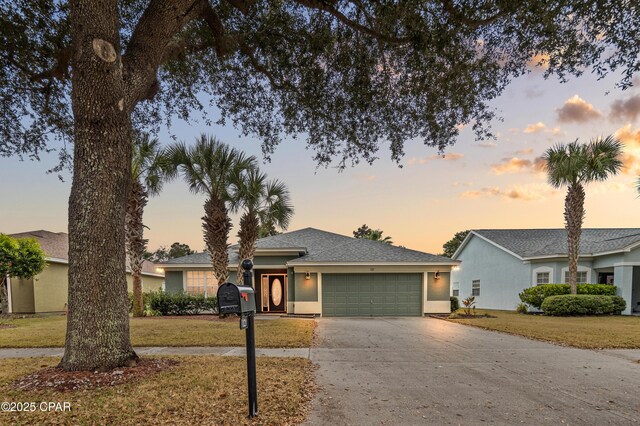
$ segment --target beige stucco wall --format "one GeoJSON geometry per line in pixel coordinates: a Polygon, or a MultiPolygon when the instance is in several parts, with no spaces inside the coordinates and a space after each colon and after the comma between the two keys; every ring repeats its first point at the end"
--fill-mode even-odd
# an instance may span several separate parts
{"type": "Polygon", "coordinates": [[[12,310],[13,313],[31,313],[35,312],[34,301],[33,279],[25,279],[11,278],[10,281],[11,288],[12,310]]]}
{"type": "Polygon", "coordinates": [[[35,312],[51,312],[64,311],[67,302],[68,290],[68,267],[66,264],[52,263],[48,263],[48,265],[41,274],[34,277],[34,290],[35,312]]]}
{"type": "MultiPolygon", "coordinates": [[[[65,306],[68,298],[68,265],[59,263],[48,263],[48,265],[42,273],[33,278],[33,280],[20,280],[12,279],[12,289],[13,309],[15,313],[42,312],[60,312],[65,310],[65,306]]],[[[164,281],[164,277],[147,276],[143,274],[143,292],[157,291],[161,289],[164,281]]],[[[132,292],[132,279],[130,274],[127,274],[128,291],[132,292]]]]}
{"type": "MultiPolygon", "coordinates": [[[[142,278],[142,291],[147,292],[158,291],[162,289],[162,285],[164,281],[164,277],[157,277],[153,276],[143,275],[142,278]]],[[[132,278],[131,274],[127,274],[127,284],[128,292],[132,292],[132,278]]]]}

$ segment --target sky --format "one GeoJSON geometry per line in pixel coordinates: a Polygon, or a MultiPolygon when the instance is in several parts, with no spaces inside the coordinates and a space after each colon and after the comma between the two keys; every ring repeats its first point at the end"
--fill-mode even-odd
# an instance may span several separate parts
{"type": "MultiPolygon", "coordinates": [[[[418,140],[406,142],[402,167],[391,161],[388,145],[384,144],[374,165],[363,164],[340,171],[335,168],[318,168],[312,159],[313,152],[305,148],[304,138],[283,141],[269,163],[261,163],[261,168],[269,177],[280,179],[288,185],[295,211],[289,230],[312,227],[347,235],[363,224],[383,230],[398,245],[431,253],[440,253],[444,243],[460,230],[490,228],[563,228],[564,189],[556,190],[548,185],[539,158],[548,147],[578,139],[585,142],[592,138],[614,134],[624,143],[624,168],[621,173],[605,182],[587,186],[585,227],[640,227],[640,204],[634,184],[640,172],[640,79],[636,77],[634,87],[624,91],[615,88],[616,75],[600,80],[588,73],[562,84],[553,77],[544,80],[542,70],[536,69],[512,82],[505,92],[491,103],[503,120],[491,123],[497,140],[475,141],[471,129],[463,128],[457,143],[440,156],[435,148],[426,147],[418,140]]],[[[36,161],[0,157],[0,232],[10,233],[42,229],[58,232],[67,231],[67,205],[70,187],[70,175],[63,181],[45,172],[56,164],[55,153],[36,161]]],[[[200,252],[204,247],[201,228],[204,196],[190,193],[185,183],[178,180],[167,185],[159,196],[151,198],[145,212],[146,235],[151,250],[179,241],[200,252]]],[[[240,137],[238,131],[229,125],[225,127],[178,123],[171,131],[189,144],[201,133],[213,134],[223,141],[261,158],[260,142],[255,139],[240,137]]],[[[236,227],[231,232],[230,243],[236,243],[236,227]]],[[[166,132],[159,136],[162,142],[171,142],[166,132]]]]}

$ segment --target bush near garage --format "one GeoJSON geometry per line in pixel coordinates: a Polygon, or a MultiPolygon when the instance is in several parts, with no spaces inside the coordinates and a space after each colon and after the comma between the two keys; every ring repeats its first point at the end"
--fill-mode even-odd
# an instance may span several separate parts
{"type": "Polygon", "coordinates": [[[451,308],[451,312],[455,312],[459,309],[460,305],[459,300],[457,297],[453,296],[450,297],[451,308]]]}
{"type": "Polygon", "coordinates": [[[209,297],[205,298],[204,295],[193,295],[182,293],[168,293],[161,291],[159,292],[149,293],[148,310],[154,314],[164,316],[173,315],[177,316],[186,315],[197,315],[203,312],[208,311],[217,313],[217,297],[209,297]]]}
{"type": "MultiPolygon", "coordinates": [[[[524,290],[519,294],[520,300],[524,303],[537,309],[541,309],[541,306],[545,298],[552,296],[570,294],[570,288],[569,284],[541,284],[524,290]]],[[[617,287],[609,284],[577,284],[577,294],[615,296],[617,291],[617,287]]]]}
{"type": "Polygon", "coordinates": [[[555,316],[599,315],[619,314],[625,309],[626,305],[625,300],[618,296],[596,295],[581,294],[577,295],[561,295],[546,297],[542,304],[541,308],[546,315],[555,316]]]}

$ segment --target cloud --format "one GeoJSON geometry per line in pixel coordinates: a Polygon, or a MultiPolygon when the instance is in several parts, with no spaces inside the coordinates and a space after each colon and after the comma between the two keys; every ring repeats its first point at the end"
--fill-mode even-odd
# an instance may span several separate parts
{"type": "Polygon", "coordinates": [[[539,98],[539,97],[543,96],[545,92],[540,88],[537,86],[530,86],[532,87],[527,87],[524,92],[525,96],[529,99],[539,98]]]}
{"type": "Polygon", "coordinates": [[[545,124],[542,122],[538,122],[534,124],[530,124],[522,131],[527,134],[532,133],[538,133],[543,131],[547,128],[545,124]]]}
{"type": "Polygon", "coordinates": [[[375,175],[371,175],[363,173],[357,173],[353,175],[357,180],[365,182],[370,182],[376,179],[378,177],[375,175]]]}
{"type": "MultiPolygon", "coordinates": [[[[550,128],[542,122],[537,122],[529,125],[523,129],[523,133],[529,134],[544,133],[551,134],[555,136],[563,134],[563,133],[559,127],[550,128]]],[[[509,129],[512,130],[518,130],[516,129],[509,129]]]]}
{"type": "Polygon", "coordinates": [[[640,95],[636,95],[624,100],[617,100],[613,102],[611,107],[610,118],[617,121],[634,121],[640,114],[640,95]]]}
{"type": "Polygon", "coordinates": [[[413,157],[408,160],[407,163],[409,166],[418,164],[421,165],[425,164],[431,161],[439,160],[450,161],[456,161],[462,159],[465,155],[461,153],[448,153],[442,155],[436,154],[426,157],[421,158],[413,157]]]}
{"type": "Polygon", "coordinates": [[[531,155],[533,152],[533,148],[524,148],[526,149],[519,150],[515,152],[515,155],[531,155]]]}
{"type": "Polygon", "coordinates": [[[617,130],[614,135],[617,138],[628,148],[640,148],[640,128],[636,129],[632,128],[631,124],[627,124],[627,125],[617,130]]]}
{"type": "Polygon", "coordinates": [[[486,148],[492,148],[497,147],[497,143],[493,142],[482,142],[478,144],[479,147],[486,148]]]}
{"type": "Polygon", "coordinates": [[[558,121],[568,123],[573,122],[578,123],[582,123],[599,118],[603,115],[594,106],[586,101],[576,94],[565,102],[561,108],[557,109],[558,121]]]}
{"type": "Polygon", "coordinates": [[[520,200],[528,201],[542,199],[551,195],[555,195],[557,191],[544,184],[527,184],[525,185],[514,185],[509,188],[503,189],[496,187],[487,187],[476,190],[465,191],[461,195],[462,198],[501,197],[505,199],[520,200]]]}
{"type": "Polygon", "coordinates": [[[545,169],[545,160],[541,157],[537,157],[532,160],[515,157],[510,158],[505,158],[500,162],[492,165],[491,169],[493,173],[497,175],[519,173],[542,173],[545,169]]]}
{"type": "Polygon", "coordinates": [[[628,190],[634,187],[636,185],[633,183],[629,183],[625,184],[620,182],[612,181],[607,181],[605,182],[599,182],[592,185],[588,188],[589,193],[598,194],[605,194],[615,192],[623,192],[628,190]]]}
{"type": "Polygon", "coordinates": [[[528,68],[532,70],[544,70],[548,69],[549,65],[549,58],[550,58],[548,54],[536,54],[530,58],[530,59],[527,63],[528,68]]]}

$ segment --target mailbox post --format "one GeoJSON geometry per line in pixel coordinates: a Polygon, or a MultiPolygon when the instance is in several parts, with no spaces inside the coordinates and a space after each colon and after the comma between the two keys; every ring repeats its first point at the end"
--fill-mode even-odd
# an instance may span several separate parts
{"type": "Polygon", "coordinates": [[[256,311],[255,294],[252,284],[251,275],[251,271],[253,264],[250,259],[246,259],[242,262],[244,285],[238,285],[230,283],[225,283],[219,286],[217,294],[218,300],[218,308],[220,314],[235,314],[240,316],[240,328],[246,330],[246,348],[248,380],[248,390],[249,418],[253,418],[258,414],[257,397],[256,366],[255,342],[254,316],[256,311]]]}
{"type": "MultiPolygon", "coordinates": [[[[254,313],[250,313],[248,316],[248,322],[246,330],[246,347],[248,382],[248,392],[249,414],[249,418],[252,418],[258,414],[257,395],[256,361],[255,346],[255,338],[254,313]]],[[[252,275],[251,271],[253,264],[249,258],[242,261],[243,275],[243,283],[245,287],[252,287],[252,275]]],[[[255,296],[254,298],[254,305],[255,303],[255,296]]]]}

